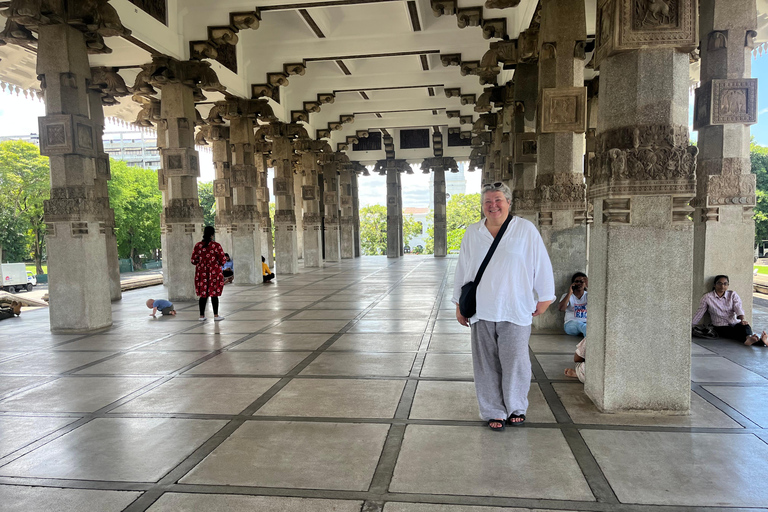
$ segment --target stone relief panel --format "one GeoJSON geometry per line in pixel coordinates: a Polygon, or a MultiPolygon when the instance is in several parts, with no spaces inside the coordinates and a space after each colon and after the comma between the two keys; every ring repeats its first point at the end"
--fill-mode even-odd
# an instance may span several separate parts
{"type": "Polygon", "coordinates": [[[302,199],[308,201],[317,200],[317,187],[309,185],[302,185],[302,199]]]}
{"type": "Polygon", "coordinates": [[[214,197],[218,197],[227,198],[231,196],[231,191],[228,179],[216,179],[213,184],[214,192],[214,197]]]}
{"type": "Polygon", "coordinates": [[[519,133],[515,134],[514,163],[537,163],[537,134],[532,132],[530,133],[519,133]]]}
{"type": "Polygon", "coordinates": [[[711,175],[707,177],[706,188],[706,207],[711,208],[724,205],[737,205],[753,207],[756,206],[756,176],[753,174],[743,174],[739,175],[727,174],[721,175],[711,175]]]}
{"type": "Polygon", "coordinates": [[[696,94],[694,108],[694,130],[705,126],[729,124],[755,124],[757,120],[757,79],[714,79],[696,89],[696,94]]]}
{"type": "Polygon", "coordinates": [[[541,128],[541,133],[556,133],[569,132],[584,133],[586,129],[586,109],[587,87],[572,87],[570,88],[548,88],[542,89],[541,128]]]}
{"type": "Polygon", "coordinates": [[[597,8],[595,65],[596,69],[603,59],[621,52],[649,48],[672,47],[688,52],[693,51],[698,45],[697,16],[698,0],[599,0],[597,8]]]}
{"type": "Polygon", "coordinates": [[[284,178],[273,178],[273,194],[276,195],[283,195],[281,196],[291,195],[291,191],[289,187],[288,179],[284,178]]]}
{"type": "Polygon", "coordinates": [[[165,224],[178,223],[187,223],[202,222],[203,214],[197,198],[182,198],[178,199],[170,199],[164,210],[163,220],[165,224]]]}
{"type": "Polygon", "coordinates": [[[161,148],[161,152],[165,177],[183,176],[200,177],[198,161],[197,151],[189,148],[161,148]]]}
{"type": "Polygon", "coordinates": [[[72,154],[93,158],[97,157],[93,128],[89,119],[78,116],[62,114],[63,115],[51,115],[39,118],[40,136],[40,153],[45,156],[60,156],[72,154]]]}

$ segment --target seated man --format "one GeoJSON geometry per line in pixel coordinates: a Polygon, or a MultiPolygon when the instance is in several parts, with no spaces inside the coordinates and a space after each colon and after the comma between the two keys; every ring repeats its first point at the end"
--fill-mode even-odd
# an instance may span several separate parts
{"type": "Polygon", "coordinates": [[[588,279],[585,273],[577,272],[572,277],[571,284],[567,293],[562,296],[559,305],[559,310],[565,312],[564,327],[565,332],[570,335],[582,336],[586,336],[587,308],[587,291],[588,279]]]}
{"type": "Polygon", "coordinates": [[[275,277],[275,274],[270,272],[269,266],[265,263],[265,259],[262,255],[262,265],[263,279],[263,283],[267,283],[272,281],[271,280],[275,277]]]}
{"type": "Polygon", "coordinates": [[[224,279],[224,285],[229,284],[233,282],[234,278],[233,266],[233,262],[229,254],[225,253],[226,262],[222,267],[222,272],[224,279]]]}
{"type": "Polygon", "coordinates": [[[565,368],[564,373],[567,377],[578,378],[583,384],[585,381],[585,368],[586,346],[586,337],[579,342],[576,348],[574,358],[575,368],[565,368]]]}

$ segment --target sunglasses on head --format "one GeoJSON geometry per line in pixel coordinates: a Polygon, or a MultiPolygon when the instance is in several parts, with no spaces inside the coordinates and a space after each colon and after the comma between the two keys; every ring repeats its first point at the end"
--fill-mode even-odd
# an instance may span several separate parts
{"type": "Polygon", "coordinates": [[[491,184],[485,184],[481,187],[486,188],[500,188],[503,184],[504,186],[503,182],[499,181],[498,181],[491,184]]]}

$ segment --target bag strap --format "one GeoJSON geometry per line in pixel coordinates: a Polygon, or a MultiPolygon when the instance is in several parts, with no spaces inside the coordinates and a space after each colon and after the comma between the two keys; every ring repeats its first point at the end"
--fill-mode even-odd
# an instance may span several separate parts
{"type": "Polygon", "coordinates": [[[492,256],[500,242],[500,241],[504,234],[508,225],[514,216],[509,215],[504,222],[498,232],[482,263],[478,270],[477,274],[474,281],[475,286],[477,286],[492,256]]]}

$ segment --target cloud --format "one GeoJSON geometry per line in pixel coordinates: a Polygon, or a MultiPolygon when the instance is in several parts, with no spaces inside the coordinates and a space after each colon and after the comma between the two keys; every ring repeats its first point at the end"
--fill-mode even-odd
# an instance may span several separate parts
{"type": "Polygon", "coordinates": [[[768,113],[768,108],[765,108],[763,109],[758,112],[758,116],[763,114],[768,113]]]}

